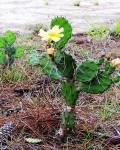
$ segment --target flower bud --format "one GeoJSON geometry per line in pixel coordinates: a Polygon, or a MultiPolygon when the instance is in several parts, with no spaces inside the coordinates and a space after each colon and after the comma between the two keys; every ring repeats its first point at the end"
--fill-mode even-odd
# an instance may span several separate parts
{"type": "Polygon", "coordinates": [[[113,59],[111,62],[111,66],[116,67],[118,67],[120,64],[120,58],[115,58],[117,59],[113,59]]]}
{"type": "Polygon", "coordinates": [[[48,55],[53,55],[55,53],[55,49],[53,48],[49,48],[47,49],[46,50],[48,55]]]}

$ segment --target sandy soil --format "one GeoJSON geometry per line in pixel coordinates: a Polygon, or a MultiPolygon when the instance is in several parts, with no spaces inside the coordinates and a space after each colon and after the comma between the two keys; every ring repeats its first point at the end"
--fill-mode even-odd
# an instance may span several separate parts
{"type": "Polygon", "coordinates": [[[90,28],[92,23],[103,23],[110,22],[117,19],[120,19],[120,0],[98,0],[99,5],[95,5],[96,0],[81,0],[80,5],[81,6],[74,6],[74,3],[78,0],[59,0],[61,1],[55,0],[0,0],[0,33],[3,33],[5,30],[10,29],[17,32],[28,32],[29,28],[29,25],[33,25],[38,23],[49,24],[51,19],[56,16],[62,15],[68,18],[72,24],[73,28],[74,28],[73,32],[76,33],[85,31],[89,28],[90,28]]]}

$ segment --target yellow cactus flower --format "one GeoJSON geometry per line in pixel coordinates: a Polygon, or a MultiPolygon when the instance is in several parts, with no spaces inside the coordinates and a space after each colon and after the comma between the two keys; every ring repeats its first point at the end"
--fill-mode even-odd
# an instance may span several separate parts
{"type": "Polygon", "coordinates": [[[113,59],[111,62],[111,65],[115,67],[118,67],[120,64],[120,58],[115,58],[117,59],[113,59]]]}
{"type": "Polygon", "coordinates": [[[53,55],[55,53],[55,49],[53,48],[49,48],[47,49],[46,50],[48,55],[53,55]]]}
{"type": "Polygon", "coordinates": [[[45,41],[49,41],[49,37],[47,32],[42,29],[41,28],[38,35],[43,38],[40,38],[45,41]]]}
{"type": "Polygon", "coordinates": [[[42,37],[42,41],[43,40],[50,42],[52,41],[57,42],[61,39],[60,38],[64,36],[64,33],[63,35],[64,28],[59,28],[58,24],[57,26],[56,24],[53,28],[48,31],[47,32],[42,29],[40,29],[40,31],[38,35],[42,37]]]}

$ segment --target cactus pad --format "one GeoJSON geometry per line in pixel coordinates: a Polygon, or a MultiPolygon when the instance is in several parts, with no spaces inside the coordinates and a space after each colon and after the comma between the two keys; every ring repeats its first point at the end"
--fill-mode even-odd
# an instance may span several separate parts
{"type": "Polygon", "coordinates": [[[58,17],[54,19],[51,21],[51,28],[52,28],[56,25],[58,25],[61,29],[61,27],[64,28],[64,33],[63,31],[64,36],[57,42],[55,47],[57,48],[55,49],[62,49],[71,37],[72,33],[72,28],[69,22],[63,17],[58,17]]]}
{"type": "Polygon", "coordinates": [[[102,65],[100,64],[104,63],[104,58],[103,57],[99,57],[97,63],[97,65],[102,65]]]}
{"type": "Polygon", "coordinates": [[[76,101],[77,101],[78,95],[77,90],[74,84],[70,82],[67,82],[62,84],[62,89],[61,87],[62,91],[62,94],[65,100],[68,105],[75,105],[76,101]]]}
{"type": "Polygon", "coordinates": [[[105,69],[105,71],[108,72],[106,73],[110,75],[115,71],[115,67],[113,65],[112,67],[109,61],[107,61],[104,63],[105,69]]]}
{"type": "Polygon", "coordinates": [[[8,63],[10,67],[12,65],[14,61],[14,57],[13,56],[8,58],[8,63]]]}
{"type": "Polygon", "coordinates": [[[31,51],[29,55],[29,60],[30,64],[34,66],[40,64],[40,59],[38,54],[37,51],[31,51]]]}
{"type": "Polygon", "coordinates": [[[15,49],[14,57],[17,58],[18,58],[24,55],[24,48],[21,46],[17,46],[15,49]]]}
{"type": "Polygon", "coordinates": [[[91,80],[97,75],[99,67],[98,66],[95,62],[90,60],[87,60],[83,62],[82,63],[77,69],[76,74],[76,80],[82,82],[87,82],[91,80]]]}
{"type": "Polygon", "coordinates": [[[117,76],[113,78],[112,81],[114,83],[116,83],[120,81],[120,76],[117,76]]]}
{"type": "Polygon", "coordinates": [[[61,116],[61,119],[63,120],[61,120],[64,125],[66,125],[66,126],[68,129],[73,128],[75,124],[74,120],[75,120],[74,114],[71,114],[67,112],[63,112],[61,116]]]}
{"type": "Polygon", "coordinates": [[[0,48],[4,48],[6,46],[6,42],[4,38],[2,37],[0,37],[0,48]]]}
{"type": "Polygon", "coordinates": [[[4,37],[8,45],[12,45],[15,41],[16,39],[16,35],[11,31],[9,30],[5,32],[4,37]]]}
{"type": "Polygon", "coordinates": [[[9,47],[6,47],[5,52],[9,57],[13,56],[15,53],[15,48],[11,46],[7,46],[9,47]]]}
{"type": "Polygon", "coordinates": [[[44,73],[48,76],[52,78],[53,79],[60,79],[62,77],[61,73],[54,64],[51,60],[50,56],[45,53],[41,55],[40,58],[40,64],[44,73]]]}
{"type": "Polygon", "coordinates": [[[88,82],[82,84],[81,89],[83,91],[89,93],[95,94],[102,93],[108,89],[112,83],[112,80],[110,79],[108,74],[104,71],[105,72],[102,72],[95,77],[92,81],[88,82]]]}
{"type": "Polygon", "coordinates": [[[56,63],[57,67],[60,71],[61,73],[62,71],[62,75],[69,78],[72,78],[75,70],[76,68],[76,62],[71,55],[66,53],[67,52],[63,52],[63,55],[61,61],[58,63],[56,63]]]}
{"type": "Polygon", "coordinates": [[[4,63],[5,59],[5,54],[1,49],[0,51],[0,63],[4,63]]]}

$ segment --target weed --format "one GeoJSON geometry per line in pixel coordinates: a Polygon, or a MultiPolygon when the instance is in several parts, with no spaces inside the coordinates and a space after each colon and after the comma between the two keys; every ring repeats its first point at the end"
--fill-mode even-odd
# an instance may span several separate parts
{"type": "Polygon", "coordinates": [[[76,6],[80,6],[80,1],[76,1],[76,3],[75,1],[73,5],[76,6]]]}
{"type": "Polygon", "coordinates": [[[13,67],[14,68],[9,69],[9,68],[2,70],[0,70],[0,77],[3,82],[11,82],[15,83],[19,81],[25,77],[25,74],[19,71],[13,67]]]}
{"type": "Polygon", "coordinates": [[[99,0],[95,0],[93,1],[94,5],[97,5],[95,6],[99,5],[99,0]]]}
{"type": "Polygon", "coordinates": [[[45,0],[45,5],[49,5],[48,0],[45,0]]]}
{"type": "Polygon", "coordinates": [[[120,21],[116,21],[118,22],[115,22],[113,30],[113,34],[114,33],[119,36],[120,36],[120,21]]]}
{"type": "Polygon", "coordinates": [[[40,29],[44,29],[46,32],[48,30],[48,26],[44,24],[39,23],[34,26],[33,27],[33,34],[38,35],[38,34],[40,30],[40,29]]]}
{"type": "Polygon", "coordinates": [[[84,58],[88,58],[89,56],[89,51],[87,49],[83,48],[79,51],[79,56],[82,56],[84,58]]]}
{"type": "Polygon", "coordinates": [[[99,106],[101,107],[101,109],[99,115],[99,116],[101,119],[103,121],[109,118],[112,118],[113,116],[114,110],[110,103],[111,102],[106,100],[104,104],[104,105],[99,106]]]}
{"type": "Polygon", "coordinates": [[[91,30],[87,31],[86,34],[91,36],[92,38],[96,40],[100,40],[107,36],[109,32],[109,30],[108,26],[104,25],[99,25],[97,26],[93,25],[91,30]]]}

